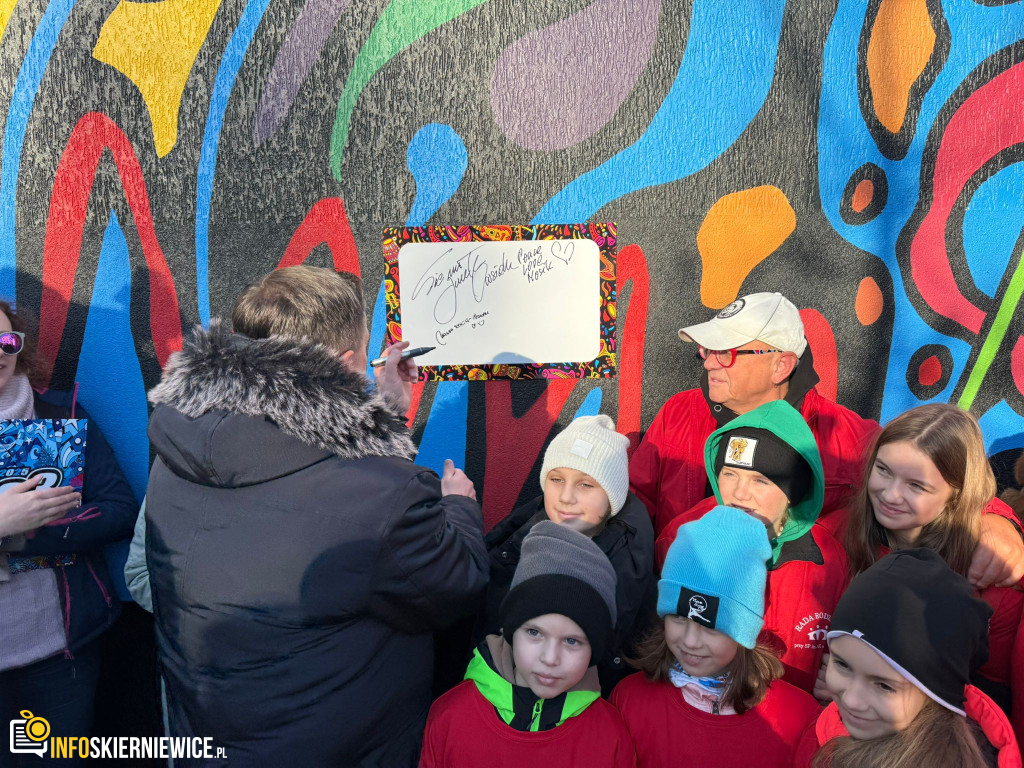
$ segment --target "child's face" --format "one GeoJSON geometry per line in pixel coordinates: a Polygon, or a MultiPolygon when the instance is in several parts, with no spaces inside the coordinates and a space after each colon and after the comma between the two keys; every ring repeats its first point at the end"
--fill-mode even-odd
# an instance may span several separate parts
{"type": "Polygon", "coordinates": [[[544,490],[544,503],[548,518],[555,523],[576,523],[577,530],[598,525],[606,518],[610,511],[610,503],[607,495],[599,484],[590,475],[571,468],[560,467],[550,470],[545,481],[544,490]]]}
{"type": "Polygon", "coordinates": [[[724,466],[717,477],[723,504],[743,510],[748,514],[761,520],[769,531],[769,536],[774,539],[780,535],[784,526],[789,503],[787,496],[776,484],[759,472],[730,466],[724,466]]]}
{"type": "Polygon", "coordinates": [[[529,620],[515,631],[512,641],[513,656],[516,668],[516,683],[528,687],[540,698],[549,699],[560,695],[580,682],[590,665],[591,647],[583,630],[572,619],[560,614],[546,614],[529,620]]]}
{"type": "Polygon", "coordinates": [[[926,695],[899,674],[875,651],[861,639],[849,636],[839,636],[830,642],[830,659],[826,674],[826,684],[837,704],[843,723],[853,738],[866,739],[882,737],[906,729],[922,709],[926,701],[926,695]]]}
{"type": "Polygon", "coordinates": [[[739,646],[737,642],[724,633],[706,627],[681,615],[667,615],[664,620],[666,644],[673,655],[688,674],[698,677],[713,677],[721,674],[737,655],[739,646]]]}
{"type": "Polygon", "coordinates": [[[923,527],[936,519],[942,512],[953,493],[953,488],[945,480],[932,460],[912,443],[905,441],[884,444],[879,448],[868,479],[868,494],[875,518],[881,526],[892,532],[903,546],[912,546],[923,527]]]}

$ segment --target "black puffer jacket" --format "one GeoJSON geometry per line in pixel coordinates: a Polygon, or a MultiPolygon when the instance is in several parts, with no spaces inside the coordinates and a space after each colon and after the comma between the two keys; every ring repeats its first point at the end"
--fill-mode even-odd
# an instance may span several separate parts
{"type": "MultiPolygon", "coordinates": [[[[656,619],[657,583],[654,572],[654,538],[652,525],[646,507],[630,492],[623,507],[593,539],[609,559],[617,576],[616,597],[617,618],[614,637],[603,660],[597,662],[603,695],[607,696],[619,681],[635,671],[627,664],[627,658],[633,654],[636,644],[656,619]]],[[[544,508],[544,499],[541,495],[511,512],[488,533],[485,540],[490,561],[490,578],[482,618],[478,621],[476,634],[480,637],[500,631],[499,607],[507,593],[520,558],[522,542],[535,524],[548,518],[544,508]]]]}
{"type": "Polygon", "coordinates": [[[174,735],[211,737],[232,766],[415,766],[431,696],[432,632],[472,609],[488,578],[480,508],[465,496],[442,496],[438,476],[408,460],[414,450],[407,431],[377,396],[367,394],[365,378],[340,371],[336,358],[323,347],[274,339],[255,341],[227,333],[216,323],[208,334],[201,331],[169,363],[161,383],[149,396],[156,405],[148,430],[156,455],[147,493],[147,548],[160,656],[169,691],[169,711],[174,735]]]}

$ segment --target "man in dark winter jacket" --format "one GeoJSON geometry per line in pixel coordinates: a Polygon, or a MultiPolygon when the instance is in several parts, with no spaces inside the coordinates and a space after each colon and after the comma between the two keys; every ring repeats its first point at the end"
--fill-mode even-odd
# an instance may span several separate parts
{"type": "MultiPolygon", "coordinates": [[[[681,340],[696,343],[705,365],[700,387],[671,396],[659,412],[629,462],[630,488],[648,508],[657,535],[674,519],[711,494],[703,461],[705,440],[718,428],[768,402],[784,399],[800,412],[814,435],[824,469],[825,495],[819,523],[840,536],[845,524],[845,505],[863,481],[865,455],[880,426],[821,395],[815,389],[818,379],[798,309],[780,293],[755,293],[739,298],[708,321],[679,330],[681,340]]],[[[986,515],[969,578],[978,586],[998,585],[1011,586],[1024,577],[1024,542],[1016,520],[1007,508],[1005,515],[986,515]]]]}
{"type": "Polygon", "coordinates": [[[207,333],[200,330],[171,361],[150,397],[155,406],[148,431],[156,454],[147,494],[147,550],[161,663],[168,688],[169,719],[174,736],[210,737],[231,766],[410,766],[416,763],[431,693],[432,633],[471,610],[486,583],[488,567],[479,508],[471,482],[449,462],[442,478],[410,461],[416,451],[402,420],[417,367],[399,359],[404,344],[392,347],[374,393],[365,377],[367,334],[359,279],[343,273],[303,266],[279,270],[249,287],[235,305],[232,334],[215,322],[207,333]]]}

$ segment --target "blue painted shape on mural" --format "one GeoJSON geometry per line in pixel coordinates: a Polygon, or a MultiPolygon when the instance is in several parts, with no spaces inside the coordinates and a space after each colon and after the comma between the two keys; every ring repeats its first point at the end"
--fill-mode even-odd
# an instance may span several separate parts
{"type": "Polygon", "coordinates": [[[463,381],[454,382],[438,382],[436,388],[429,416],[419,446],[416,463],[432,469],[441,475],[444,460],[449,458],[453,460],[456,466],[464,470],[468,427],[468,393],[469,382],[463,381]]]}
{"type": "Polygon", "coordinates": [[[600,387],[596,387],[590,391],[573,416],[573,420],[582,416],[594,416],[599,415],[603,397],[603,391],[600,387]]]}
{"type": "Polygon", "coordinates": [[[963,242],[966,259],[976,287],[990,297],[995,296],[1010,261],[1014,260],[1014,251],[1024,225],[1024,163],[1017,163],[1003,169],[980,185],[972,197],[965,212],[963,226],[963,242]]]}
{"type": "MultiPolygon", "coordinates": [[[[131,266],[127,242],[115,213],[111,210],[111,218],[104,234],[91,301],[88,312],[76,376],[79,386],[79,399],[90,415],[102,429],[137,499],[144,497],[149,473],[149,446],[147,436],[148,413],[145,388],[131,329],[130,315],[131,295],[131,266]]],[[[123,568],[127,556],[129,539],[106,548],[108,563],[121,600],[131,600],[124,583],[123,568]]]]}
{"type": "MultiPolygon", "coordinates": [[[[951,35],[950,53],[946,63],[922,101],[914,138],[903,160],[893,161],[881,155],[862,118],[857,93],[857,52],[868,0],[840,0],[824,49],[818,132],[818,180],[823,211],[835,231],[854,246],[878,257],[890,271],[894,293],[894,326],[881,411],[882,423],[921,403],[907,385],[907,370],[911,355],[924,345],[932,343],[947,345],[953,356],[953,373],[948,387],[928,402],[948,401],[967,366],[972,346],[935,330],[924,321],[909,300],[895,251],[896,239],[916,207],[921,189],[921,163],[926,140],[940,110],[960,84],[983,60],[1024,36],[1024,5],[989,8],[968,0],[951,0],[942,4],[951,35]],[[877,217],[864,225],[848,225],[839,214],[842,192],[853,173],[866,162],[873,162],[885,172],[888,184],[888,203],[877,217]]],[[[989,417],[989,440],[1013,428],[1009,421],[998,422],[989,417]]],[[[989,273],[976,263],[970,266],[986,281],[989,273]]],[[[1006,257],[1000,253],[996,270],[1005,269],[1006,257]]],[[[978,243],[978,233],[970,235],[978,243]]]]}
{"type": "Polygon", "coordinates": [[[566,223],[586,220],[604,206],[621,196],[652,186],[673,182],[703,169],[736,141],[760,110],[773,80],[785,0],[694,0],[689,36],[676,80],[643,135],[636,142],[591,171],[575,179],[546,203],[532,223],[566,223]]]}
{"type": "Polygon", "coordinates": [[[214,83],[204,133],[198,168],[197,190],[196,225],[195,233],[198,313],[202,327],[208,327],[210,319],[209,270],[209,227],[214,179],[220,138],[229,98],[243,60],[270,0],[250,0],[246,5],[239,22],[226,47],[214,83]]]}
{"type": "Polygon", "coordinates": [[[468,155],[464,142],[456,131],[446,124],[430,123],[421,128],[413,137],[407,149],[407,166],[416,183],[416,195],[407,222],[407,226],[421,226],[458,190],[468,163],[468,155]]]}
{"type": "MultiPolygon", "coordinates": [[[[432,123],[420,129],[413,137],[407,150],[407,165],[416,182],[416,196],[405,226],[423,226],[455,192],[461,183],[469,159],[465,145],[457,132],[447,125],[432,123]]],[[[417,463],[442,473],[444,459],[451,458],[460,468],[464,468],[467,437],[468,382],[438,382],[417,455],[417,463]]],[[[385,292],[382,280],[375,305],[370,340],[371,355],[382,349],[386,329],[385,292]]]]}
{"type": "Polygon", "coordinates": [[[43,77],[60,33],[72,10],[75,0],[51,0],[38,25],[18,73],[5,124],[0,175],[0,297],[14,301],[16,297],[16,271],[17,267],[16,234],[17,189],[21,157],[29,118],[43,77]]]}
{"type": "Polygon", "coordinates": [[[1002,400],[979,418],[979,422],[985,441],[986,453],[990,456],[1005,450],[1024,448],[1024,417],[1017,413],[1006,401],[1002,400]]]}
{"type": "MultiPolygon", "coordinates": [[[[405,226],[423,226],[454,193],[459,187],[468,163],[468,155],[464,142],[456,131],[449,126],[437,123],[432,123],[424,126],[414,135],[407,149],[407,166],[416,183],[416,193],[413,205],[405,226]]],[[[372,319],[369,347],[371,357],[382,351],[386,329],[385,290],[382,279],[378,292],[372,319]]],[[[368,366],[366,374],[372,378],[372,369],[368,366]]]]}

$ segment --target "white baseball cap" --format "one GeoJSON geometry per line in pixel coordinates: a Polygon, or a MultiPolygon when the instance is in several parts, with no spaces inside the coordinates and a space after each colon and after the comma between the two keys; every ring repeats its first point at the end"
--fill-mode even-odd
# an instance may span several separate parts
{"type": "Polygon", "coordinates": [[[695,342],[707,349],[716,350],[733,349],[756,340],[761,341],[776,349],[793,352],[800,358],[807,346],[803,324],[797,308],[780,293],[762,292],[739,298],[723,309],[709,321],[680,329],[678,335],[685,342],[695,342]]]}

